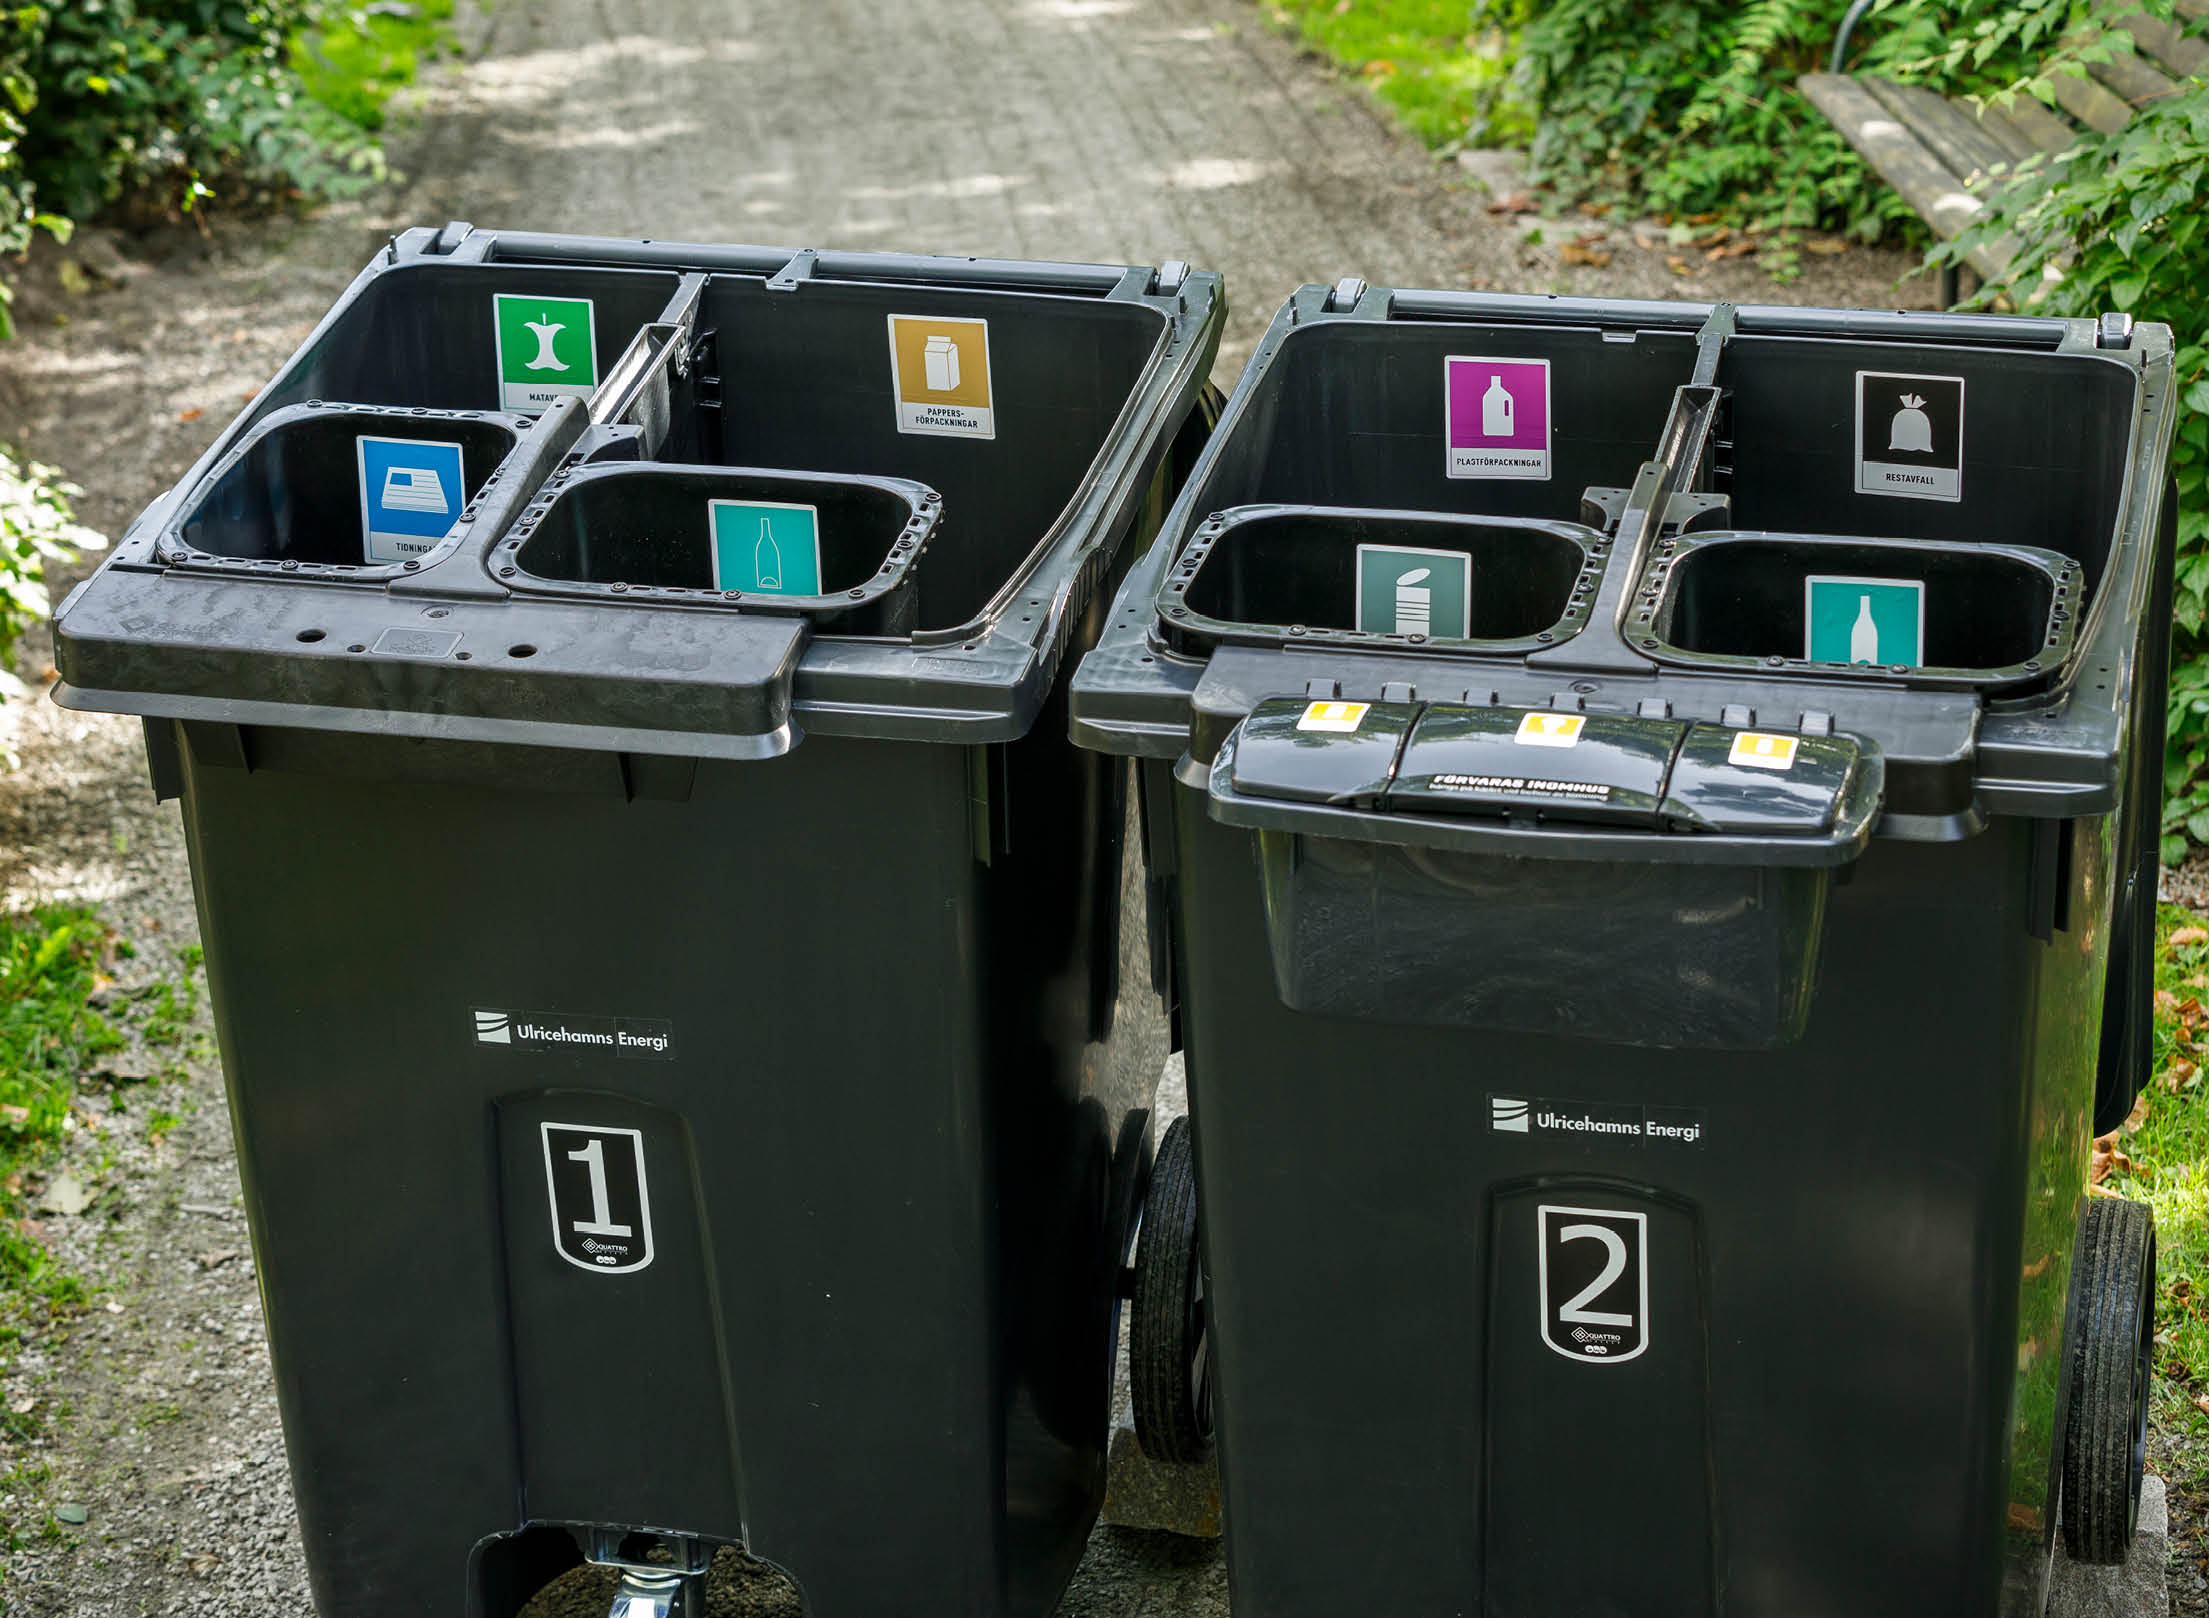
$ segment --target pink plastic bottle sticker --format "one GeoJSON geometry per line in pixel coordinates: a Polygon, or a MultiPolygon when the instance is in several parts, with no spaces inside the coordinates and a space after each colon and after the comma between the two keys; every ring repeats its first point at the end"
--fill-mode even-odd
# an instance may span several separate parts
{"type": "Polygon", "coordinates": [[[1511,478],[1547,480],[1551,474],[1550,368],[1549,361],[1450,355],[1445,361],[1447,475],[1451,478],[1511,478]]]}

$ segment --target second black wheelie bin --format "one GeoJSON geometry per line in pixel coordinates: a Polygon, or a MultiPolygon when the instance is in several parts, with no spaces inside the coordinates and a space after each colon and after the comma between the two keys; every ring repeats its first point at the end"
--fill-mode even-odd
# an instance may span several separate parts
{"type": "MultiPolygon", "coordinates": [[[[1073,686],[1076,737],[1142,763],[1147,856],[1189,1085],[1201,1256],[1145,1228],[1134,1374],[1147,1443],[1182,1458],[1218,1446],[1233,1604],[1241,1618],[1318,1618],[1347,1611],[1565,1618],[1825,1613],[2022,1618],[2041,1611],[2058,1523],[2074,1558],[2120,1560],[2137,1514],[2154,1279],[2146,1209],[2084,1195],[2095,1112],[2130,1107],[2146,1056],[2127,1023],[2144,980],[2169,583],[2172,338],[2160,325],[1399,292],[1352,282],[1298,292],[1256,351],[1197,470],[1073,686]]],[[[1176,1128],[1158,1157],[1180,1196],[1190,1138],[1176,1128]]]]}
{"type": "Polygon", "coordinates": [[[681,1606],[720,1547],[780,1568],[816,1618],[889,1612],[1043,1618],[1078,1560],[1101,1491],[1118,1284],[1149,1158],[1148,1111],[1166,1037],[1148,977],[1127,768],[1068,742],[1063,685],[1192,460],[1224,299],[1208,272],[602,240],[456,228],[409,232],[367,270],[248,416],[140,520],[55,622],[65,705],[143,715],[155,788],[181,803],[310,1580],[324,1618],[511,1614],[585,1557],[620,1568],[633,1613],[681,1606]]]}

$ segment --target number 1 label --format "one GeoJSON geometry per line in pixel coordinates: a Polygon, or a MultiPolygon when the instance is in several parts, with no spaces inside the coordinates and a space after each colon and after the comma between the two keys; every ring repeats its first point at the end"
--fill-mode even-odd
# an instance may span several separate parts
{"type": "Polygon", "coordinates": [[[542,1130],[551,1217],[556,1248],[572,1265],[601,1274],[632,1272],[646,1267],[654,1258],[642,1133],[637,1130],[544,1122],[542,1130]]]}

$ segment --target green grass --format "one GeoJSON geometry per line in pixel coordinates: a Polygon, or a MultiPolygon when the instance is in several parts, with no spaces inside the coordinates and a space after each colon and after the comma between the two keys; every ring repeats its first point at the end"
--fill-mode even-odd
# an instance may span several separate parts
{"type": "Polygon", "coordinates": [[[292,63],[313,98],[367,131],[382,129],[389,97],[413,82],[421,67],[452,48],[451,18],[456,0],[405,0],[405,15],[358,7],[348,9],[324,26],[305,31],[292,44],[292,63]]]}
{"type": "Polygon", "coordinates": [[[81,1284],[60,1272],[48,1254],[19,1224],[25,1213],[22,1175],[49,1155],[64,1134],[80,1067],[93,1056],[122,1046],[123,1037],[91,1003],[107,983],[101,967],[114,946],[111,932],[92,910],[82,907],[50,906],[0,920],[0,1292],[62,1312],[83,1302],[81,1284]]]}
{"type": "MultiPolygon", "coordinates": [[[[2165,1425],[2192,1442],[2209,1438],[2209,1418],[2194,1401],[2209,1396],[2209,919],[2166,904],[2158,913],[2156,1040],[2153,1075],[2134,1125],[2121,1132],[2106,1189],[2148,1203],[2154,1211],[2158,1244],[2157,1368],[2177,1398],[2158,1399],[2158,1412],[2165,1425]]],[[[2184,1481],[2194,1489],[2209,1485],[2209,1469],[2184,1481]]]]}
{"type": "Polygon", "coordinates": [[[1481,147],[1524,144],[1533,131],[1530,114],[1510,92],[1508,77],[1515,56],[1514,37],[1520,7],[1469,0],[1259,0],[1274,21],[1298,33],[1309,46],[1359,76],[1407,128],[1431,146],[1481,147]]]}

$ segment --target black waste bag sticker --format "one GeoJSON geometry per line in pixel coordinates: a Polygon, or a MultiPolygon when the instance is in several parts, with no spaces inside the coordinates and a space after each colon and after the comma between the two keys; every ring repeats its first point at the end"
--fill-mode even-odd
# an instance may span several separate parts
{"type": "Polygon", "coordinates": [[[1540,1315],[1545,1343],[1560,1355],[1579,1362],[1613,1364],[1639,1357],[1648,1345],[1647,1219],[1645,1214],[1541,1204],[1538,1208],[1540,1315]]]}
{"type": "Polygon", "coordinates": [[[1857,493],[1956,502],[1962,499],[1961,477],[1965,383],[1961,377],[1856,372],[1855,489],[1857,493]]]}
{"type": "Polygon", "coordinates": [[[654,1257],[642,1134],[639,1130],[545,1122],[541,1124],[555,1242],[562,1256],[578,1267],[598,1273],[626,1273],[647,1267],[654,1257]]]}

